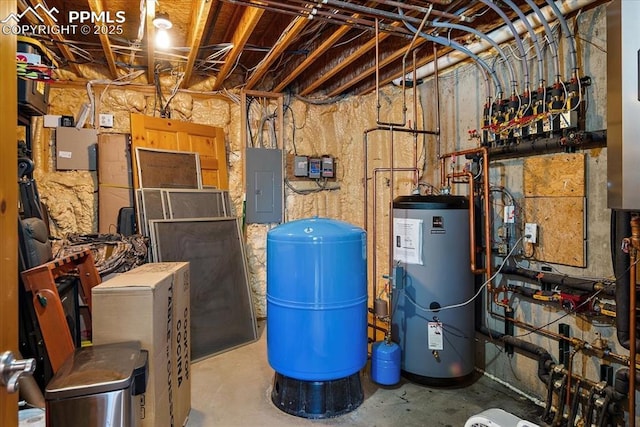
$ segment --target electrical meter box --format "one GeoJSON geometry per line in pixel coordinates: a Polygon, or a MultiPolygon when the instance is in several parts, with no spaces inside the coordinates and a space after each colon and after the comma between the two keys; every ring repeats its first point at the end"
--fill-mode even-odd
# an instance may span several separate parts
{"type": "Polygon", "coordinates": [[[316,179],[321,178],[322,168],[322,159],[318,158],[313,158],[309,159],[309,170],[308,177],[314,179],[316,179]]]}

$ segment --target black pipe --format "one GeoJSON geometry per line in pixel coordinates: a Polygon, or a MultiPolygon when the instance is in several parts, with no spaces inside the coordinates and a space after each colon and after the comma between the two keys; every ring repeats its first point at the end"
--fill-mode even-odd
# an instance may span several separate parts
{"type": "Polygon", "coordinates": [[[595,400],[596,388],[592,387],[588,395],[587,402],[587,408],[585,411],[584,419],[585,419],[584,425],[587,426],[591,426],[592,424],[593,411],[595,404],[595,400]]]}
{"type": "MultiPolygon", "coordinates": [[[[528,279],[530,282],[537,283],[551,287],[559,286],[569,288],[574,290],[590,292],[596,292],[599,288],[603,286],[602,282],[586,279],[544,272],[540,272],[506,265],[500,272],[507,275],[517,276],[528,279]]],[[[606,295],[614,296],[616,292],[614,286],[604,286],[601,292],[606,295]]]]}
{"type": "Polygon", "coordinates": [[[564,412],[565,403],[566,403],[565,395],[567,388],[568,378],[568,374],[564,374],[562,380],[561,385],[558,391],[558,401],[556,410],[555,415],[553,418],[552,425],[557,426],[561,425],[561,422],[563,418],[564,412]]]}
{"type": "MultiPolygon", "coordinates": [[[[607,387],[607,389],[611,394],[612,399],[616,401],[620,401],[626,399],[628,395],[629,381],[629,368],[622,368],[616,371],[615,377],[615,381],[613,387],[607,387]]],[[[636,382],[640,383],[640,371],[636,371],[636,382]]]]}
{"type": "MultiPolygon", "coordinates": [[[[615,296],[616,306],[616,330],[618,340],[621,346],[628,350],[630,349],[630,318],[629,314],[630,310],[629,304],[630,294],[629,284],[631,279],[630,274],[630,263],[629,254],[621,251],[621,244],[623,239],[631,236],[631,213],[626,211],[611,209],[611,232],[610,236],[611,252],[614,273],[616,278],[615,296]]],[[[640,350],[640,339],[636,339],[636,349],[640,350]]]]}
{"type": "Polygon", "coordinates": [[[545,408],[541,418],[543,421],[548,422],[550,418],[549,417],[551,413],[552,406],[553,400],[553,381],[554,377],[553,374],[550,374],[546,383],[547,389],[547,394],[545,402],[545,408]]]}
{"type": "Polygon", "coordinates": [[[577,380],[575,383],[575,390],[572,402],[568,416],[567,425],[570,426],[575,426],[575,420],[577,416],[578,410],[578,406],[580,402],[580,391],[582,384],[582,380],[577,380]]]}
{"type": "Polygon", "coordinates": [[[606,130],[601,131],[587,132],[574,131],[569,133],[565,136],[546,138],[539,138],[531,140],[523,140],[516,143],[511,143],[500,146],[489,147],[489,157],[491,161],[495,160],[559,152],[572,152],[578,149],[584,149],[602,147],[606,147],[606,130]]]}
{"type": "Polygon", "coordinates": [[[611,396],[607,393],[604,398],[604,402],[600,410],[600,413],[597,419],[596,425],[599,427],[604,427],[608,425],[609,415],[609,408],[608,408],[611,400],[611,396]]]}
{"type": "Polygon", "coordinates": [[[538,360],[538,378],[546,384],[549,380],[552,368],[555,364],[551,355],[542,347],[526,341],[521,340],[512,336],[502,334],[494,331],[484,326],[480,326],[477,331],[490,338],[503,342],[521,350],[526,353],[529,353],[530,357],[534,358],[538,360]]]}
{"type": "MultiPolygon", "coordinates": [[[[504,336],[513,336],[515,328],[513,321],[514,317],[514,310],[510,308],[505,310],[505,316],[507,320],[504,324],[505,334],[504,336]]],[[[514,351],[514,346],[505,339],[504,347],[505,353],[510,356],[512,356],[514,351]]]]}

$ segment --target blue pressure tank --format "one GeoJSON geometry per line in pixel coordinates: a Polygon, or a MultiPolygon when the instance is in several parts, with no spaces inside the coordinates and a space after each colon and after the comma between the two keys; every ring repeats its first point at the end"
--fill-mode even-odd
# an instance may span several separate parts
{"type": "Polygon", "coordinates": [[[376,383],[383,385],[395,385],[400,381],[401,365],[401,351],[399,345],[393,342],[387,340],[376,342],[372,345],[371,360],[371,379],[376,383]]]}
{"type": "Polygon", "coordinates": [[[267,346],[269,363],[276,372],[271,400],[283,411],[307,418],[325,418],[354,410],[363,400],[359,371],[365,366],[367,359],[367,299],[366,234],[362,229],[345,222],[322,218],[314,218],[289,222],[272,229],[267,236],[267,346]],[[341,389],[340,396],[327,396],[331,389],[341,389]],[[308,392],[299,393],[300,386],[308,392]]]}

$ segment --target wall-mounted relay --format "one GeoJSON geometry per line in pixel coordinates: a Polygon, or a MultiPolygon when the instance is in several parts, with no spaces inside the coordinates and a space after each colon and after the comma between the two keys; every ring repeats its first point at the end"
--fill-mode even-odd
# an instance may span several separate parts
{"type": "Polygon", "coordinates": [[[293,173],[295,177],[304,177],[308,176],[308,156],[294,156],[294,169],[293,173]]]}

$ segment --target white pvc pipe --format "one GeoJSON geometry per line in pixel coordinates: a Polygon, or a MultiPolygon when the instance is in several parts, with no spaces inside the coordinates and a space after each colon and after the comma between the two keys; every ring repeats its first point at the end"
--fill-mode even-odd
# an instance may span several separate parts
{"type": "MultiPolygon", "coordinates": [[[[567,14],[594,3],[595,0],[559,0],[555,3],[564,16],[567,14]]],[[[453,51],[448,54],[443,56],[438,59],[438,70],[441,71],[462,61],[469,57],[460,51],[453,51]]],[[[507,27],[504,27],[486,34],[498,44],[507,42],[515,37],[507,27]]],[[[417,69],[415,74],[417,79],[421,79],[433,75],[435,69],[433,61],[417,69]]],[[[483,40],[466,46],[470,51],[477,54],[488,50],[493,46],[489,43],[483,40]]],[[[533,12],[526,16],[529,24],[535,28],[539,28],[542,24],[537,14],[533,12]]],[[[541,9],[546,21],[552,21],[558,18],[554,15],[551,6],[546,6],[541,9]]],[[[522,34],[528,30],[522,20],[512,22],[518,34],[522,34]]],[[[393,84],[398,85],[402,85],[403,78],[401,77],[393,80],[393,84]]],[[[404,80],[409,81],[413,80],[413,73],[405,75],[404,80]]]]}

